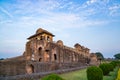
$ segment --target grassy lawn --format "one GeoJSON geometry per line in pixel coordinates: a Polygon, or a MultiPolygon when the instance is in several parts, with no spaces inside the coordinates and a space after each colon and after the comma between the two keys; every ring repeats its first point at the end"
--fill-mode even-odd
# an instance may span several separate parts
{"type": "Polygon", "coordinates": [[[87,80],[86,71],[86,69],[82,69],[82,70],[75,71],[67,73],[61,74],[59,75],[66,80],[87,80]]]}
{"type": "MultiPolygon", "coordinates": [[[[60,75],[63,79],[68,80],[87,80],[86,69],[82,69],[82,70],[75,71],[67,73],[61,74],[60,75]]],[[[118,68],[115,68],[114,71],[110,72],[108,76],[104,76],[103,79],[104,80],[115,80],[117,74],[118,68]]]]}

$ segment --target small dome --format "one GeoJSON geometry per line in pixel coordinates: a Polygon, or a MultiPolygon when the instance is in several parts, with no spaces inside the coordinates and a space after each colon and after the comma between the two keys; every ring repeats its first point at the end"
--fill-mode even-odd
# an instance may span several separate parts
{"type": "Polygon", "coordinates": [[[44,29],[40,28],[36,30],[36,34],[42,33],[44,31],[42,30],[44,29]]]}
{"type": "Polygon", "coordinates": [[[90,56],[91,57],[96,57],[96,54],[95,53],[91,53],[90,56]]]}
{"type": "Polygon", "coordinates": [[[80,48],[82,46],[78,43],[77,43],[73,46],[76,48],[80,48]]]}
{"type": "Polygon", "coordinates": [[[58,45],[63,46],[63,41],[62,40],[58,40],[57,43],[58,45]]]}

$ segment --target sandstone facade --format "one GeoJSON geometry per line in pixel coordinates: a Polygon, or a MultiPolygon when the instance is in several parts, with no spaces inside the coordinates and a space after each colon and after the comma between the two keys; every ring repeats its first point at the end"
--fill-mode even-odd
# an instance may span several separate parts
{"type": "Polygon", "coordinates": [[[51,33],[41,28],[39,28],[34,35],[33,35],[28,38],[28,43],[27,41],[25,51],[22,56],[17,57],[0,61],[0,76],[9,76],[25,74],[37,73],[42,72],[46,72],[56,70],[72,68],[78,67],[91,64],[92,65],[96,65],[97,63],[97,59],[95,55],[91,55],[90,53],[90,49],[87,48],[77,43],[74,46],[74,48],[69,47],[64,45],[63,41],[61,40],[56,41],[58,42],[54,42],[53,39],[54,35],[51,33]]]}

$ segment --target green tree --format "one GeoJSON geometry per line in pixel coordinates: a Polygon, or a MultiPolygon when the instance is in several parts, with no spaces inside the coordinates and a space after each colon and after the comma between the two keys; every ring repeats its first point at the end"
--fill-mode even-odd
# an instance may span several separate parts
{"type": "Polygon", "coordinates": [[[101,52],[97,52],[95,53],[98,59],[103,60],[104,58],[104,57],[101,52]]]}
{"type": "Polygon", "coordinates": [[[4,58],[0,58],[0,60],[4,60],[4,58]]]}
{"type": "Polygon", "coordinates": [[[115,59],[120,59],[120,53],[114,55],[115,59]]]}

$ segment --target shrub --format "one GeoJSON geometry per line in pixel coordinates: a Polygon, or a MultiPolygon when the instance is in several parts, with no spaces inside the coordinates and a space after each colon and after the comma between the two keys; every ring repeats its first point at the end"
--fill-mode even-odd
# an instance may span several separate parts
{"type": "Polygon", "coordinates": [[[112,64],[115,69],[116,65],[115,61],[113,61],[109,63],[112,64]]]}
{"type": "Polygon", "coordinates": [[[120,66],[120,61],[116,61],[118,60],[114,61],[113,61],[109,63],[114,65],[114,67],[119,66],[120,66]]]}
{"type": "Polygon", "coordinates": [[[56,74],[51,74],[49,75],[44,77],[40,80],[65,80],[63,79],[59,76],[56,74]]]}
{"type": "Polygon", "coordinates": [[[103,71],[103,75],[108,75],[108,74],[110,71],[109,64],[107,63],[102,63],[104,64],[100,64],[99,66],[102,70],[103,71]]]}
{"type": "Polygon", "coordinates": [[[93,66],[89,67],[87,69],[87,76],[88,80],[103,80],[103,72],[102,71],[99,67],[93,66]]]}
{"type": "Polygon", "coordinates": [[[120,68],[120,61],[116,60],[118,61],[115,61],[117,67],[118,65],[120,68]]]}
{"type": "Polygon", "coordinates": [[[108,65],[109,71],[113,71],[114,67],[113,65],[109,63],[108,65]]]}

